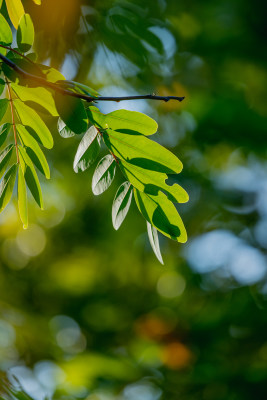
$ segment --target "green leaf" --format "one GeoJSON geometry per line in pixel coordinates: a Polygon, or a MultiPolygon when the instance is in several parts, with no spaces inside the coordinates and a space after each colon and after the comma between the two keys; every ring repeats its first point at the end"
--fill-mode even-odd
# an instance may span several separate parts
{"type": "Polygon", "coordinates": [[[153,226],[148,222],[147,223],[147,229],[149,241],[154,252],[154,253],[161,264],[164,264],[161,253],[160,248],[158,237],[158,233],[155,227],[153,226]]]}
{"type": "Polygon", "coordinates": [[[11,86],[14,91],[20,100],[24,102],[29,102],[30,106],[32,102],[33,103],[37,104],[49,112],[54,117],[58,116],[58,113],[56,108],[54,99],[52,93],[48,90],[42,87],[32,88],[22,86],[12,83],[11,86]]]}
{"type": "Polygon", "coordinates": [[[112,222],[115,230],[118,230],[125,218],[129,210],[132,198],[132,185],[128,182],[126,181],[119,187],[115,196],[112,207],[112,222]]]}
{"type": "Polygon", "coordinates": [[[187,193],[181,186],[176,183],[172,185],[167,184],[166,181],[168,178],[167,174],[156,171],[151,171],[147,169],[141,168],[121,160],[119,163],[121,169],[127,179],[131,182],[134,187],[143,192],[154,195],[158,194],[159,190],[163,191],[172,202],[184,203],[188,201],[189,197],[187,193]]]}
{"type": "Polygon", "coordinates": [[[36,63],[38,57],[36,53],[34,52],[29,53],[27,54],[27,58],[31,60],[32,62],[36,63]]]}
{"type": "Polygon", "coordinates": [[[0,121],[1,121],[5,114],[9,103],[8,99],[0,99],[0,121]]]}
{"type": "MultiPolygon", "coordinates": [[[[41,77],[45,79],[45,75],[42,72],[38,65],[32,62],[27,59],[23,58],[19,55],[11,51],[7,53],[7,58],[8,58],[12,61],[19,67],[25,71],[31,74],[41,77]]],[[[25,86],[26,85],[32,87],[36,87],[37,85],[36,81],[31,81],[26,79],[20,74],[6,64],[3,64],[2,68],[4,73],[7,78],[13,82],[15,82],[25,86]]]]}
{"type": "Polygon", "coordinates": [[[147,136],[156,133],[158,128],[158,124],[153,119],[146,115],[142,113],[133,111],[123,110],[119,110],[112,112],[108,114],[102,114],[95,106],[90,106],[88,112],[88,116],[91,121],[96,123],[104,129],[108,128],[124,133],[132,133],[128,131],[134,131],[142,134],[147,136]]]}
{"type": "Polygon", "coordinates": [[[83,103],[80,99],[73,97],[69,96],[65,96],[57,92],[55,94],[55,102],[58,113],[61,118],[71,130],[77,134],[84,133],[87,129],[88,125],[88,121],[86,112],[83,103]]]}
{"type": "Polygon", "coordinates": [[[147,221],[156,228],[162,233],[166,236],[170,238],[179,242],[183,243],[187,241],[187,236],[185,228],[183,223],[175,207],[171,201],[160,191],[157,196],[150,195],[143,193],[136,189],[134,189],[135,200],[140,212],[147,221]]]}
{"type": "Polygon", "coordinates": [[[7,53],[7,49],[0,47],[0,54],[4,55],[4,57],[7,53]]]}
{"type": "Polygon", "coordinates": [[[118,110],[105,115],[105,122],[110,129],[120,131],[120,132],[135,131],[145,135],[150,135],[155,134],[158,128],[158,124],[153,119],[146,115],[142,113],[134,111],[122,110],[118,110]]]}
{"type": "Polygon", "coordinates": [[[28,226],[28,214],[27,197],[27,193],[25,179],[23,171],[21,165],[19,165],[18,176],[18,205],[20,218],[23,224],[23,228],[26,229],[28,226]]]}
{"type": "Polygon", "coordinates": [[[53,148],[53,138],[49,130],[43,121],[40,117],[35,111],[16,98],[13,102],[22,124],[28,126],[34,130],[39,139],[43,146],[49,149],[53,148]]]}
{"type": "Polygon", "coordinates": [[[9,16],[11,21],[15,28],[16,29],[18,29],[19,22],[21,18],[24,14],[24,8],[22,4],[21,0],[6,0],[6,4],[9,16]]]}
{"type": "Polygon", "coordinates": [[[23,147],[19,146],[19,151],[25,163],[25,170],[24,174],[27,185],[34,199],[40,208],[43,209],[43,198],[41,189],[38,177],[31,160],[23,147]]]}
{"type": "Polygon", "coordinates": [[[1,126],[0,127],[0,148],[3,145],[7,138],[8,134],[10,130],[11,124],[7,123],[6,123],[1,126]]]}
{"type": "Polygon", "coordinates": [[[18,47],[23,53],[28,52],[31,48],[33,44],[34,40],[34,28],[33,23],[29,14],[24,14],[21,18],[19,22],[19,24],[17,32],[17,43],[18,47]]]}
{"type": "Polygon", "coordinates": [[[0,77],[0,96],[2,94],[5,88],[6,82],[2,79],[0,77]]]}
{"type": "Polygon", "coordinates": [[[100,135],[97,129],[93,126],[91,126],[82,139],[78,147],[75,157],[73,167],[75,172],[84,171],[91,166],[97,157],[99,153],[100,149],[100,135]]]}
{"type": "Polygon", "coordinates": [[[12,37],[12,32],[10,27],[5,19],[1,13],[0,16],[0,44],[7,46],[9,46],[11,45],[13,40],[12,37]]]}
{"type": "Polygon", "coordinates": [[[65,80],[65,77],[57,70],[55,68],[49,67],[45,65],[39,64],[38,66],[41,70],[43,74],[44,74],[47,81],[54,83],[58,81],[59,80],[65,80]]]}
{"type": "Polygon", "coordinates": [[[87,111],[88,118],[91,123],[99,128],[103,129],[107,128],[106,124],[105,123],[105,114],[101,113],[98,108],[94,106],[90,106],[86,111],[87,111]]]}
{"type": "Polygon", "coordinates": [[[171,152],[156,142],[139,133],[135,132],[131,134],[127,133],[123,133],[109,129],[103,131],[103,138],[108,148],[120,159],[122,159],[131,164],[149,170],[161,172],[169,174],[177,173],[181,172],[183,166],[180,160],[171,152]]]}
{"type": "Polygon", "coordinates": [[[69,138],[75,136],[75,133],[71,131],[61,119],[62,118],[58,118],[58,131],[61,137],[65,138],[69,138]]]}
{"type": "Polygon", "coordinates": [[[9,202],[12,196],[14,186],[16,178],[17,166],[17,164],[13,164],[6,173],[1,181],[0,186],[0,212],[2,212],[9,202]]]}
{"type": "Polygon", "coordinates": [[[116,163],[114,158],[112,155],[108,154],[100,160],[97,166],[92,179],[92,190],[95,195],[99,195],[103,193],[111,184],[115,176],[116,168],[116,163]]]}
{"type": "Polygon", "coordinates": [[[38,169],[44,174],[47,179],[50,179],[50,172],[48,164],[46,158],[37,141],[30,134],[25,126],[18,124],[17,126],[17,130],[21,139],[22,143],[26,146],[26,151],[30,158],[38,169]]]}
{"type": "Polygon", "coordinates": [[[88,96],[96,98],[100,96],[99,93],[90,87],[86,85],[74,81],[66,80],[60,81],[60,80],[55,83],[59,84],[62,87],[73,91],[77,93],[88,95],[88,96]]]}
{"type": "Polygon", "coordinates": [[[10,144],[1,152],[0,157],[0,179],[1,179],[5,172],[6,167],[10,159],[14,148],[14,144],[10,144]]]}

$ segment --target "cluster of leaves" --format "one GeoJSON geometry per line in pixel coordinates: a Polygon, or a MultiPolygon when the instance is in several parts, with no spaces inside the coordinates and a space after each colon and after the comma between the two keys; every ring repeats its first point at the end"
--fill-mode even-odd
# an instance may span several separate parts
{"type": "Polygon", "coordinates": [[[58,129],[61,136],[67,138],[77,135],[83,135],[75,156],[73,167],[75,172],[85,171],[96,161],[103,143],[110,152],[97,164],[92,181],[92,190],[95,195],[100,195],[111,185],[118,167],[126,179],[117,190],[112,207],[112,221],[115,229],[119,228],[127,214],[133,197],[140,212],[147,222],[149,240],[158,259],[162,262],[157,232],[180,242],[185,242],[187,238],[185,228],[174,204],[188,202],[188,196],[184,189],[176,183],[172,185],[165,183],[170,175],[174,176],[182,171],[182,163],[175,155],[148,137],[156,132],[158,127],[156,122],[145,114],[124,110],[115,111],[105,115],[93,104],[72,95],[87,95],[94,99],[96,104],[99,94],[88,86],[72,81],[68,81],[55,69],[36,63],[36,55],[31,51],[34,40],[34,28],[30,15],[23,13],[17,21],[20,8],[15,6],[21,2],[6,0],[8,11],[12,3],[14,13],[9,12],[10,18],[17,31],[16,36],[17,48],[10,48],[13,41],[12,32],[6,19],[0,13],[0,46],[2,54],[22,69],[48,83],[41,86],[38,80],[28,79],[6,63],[6,59],[2,57],[0,88],[2,93],[6,89],[7,98],[0,99],[0,121],[4,118],[9,104],[12,118],[11,123],[4,123],[0,129],[0,147],[8,140],[9,144],[0,153],[0,212],[6,207],[10,201],[17,178],[18,206],[21,220],[25,229],[28,223],[27,186],[38,206],[43,209],[43,198],[40,184],[36,169],[49,179],[50,170],[42,148],[52,149],[53,145],[53,138],[46,124],[40,115],[40,111],[49,113],[53,117],[58,119],[58,129]]]}

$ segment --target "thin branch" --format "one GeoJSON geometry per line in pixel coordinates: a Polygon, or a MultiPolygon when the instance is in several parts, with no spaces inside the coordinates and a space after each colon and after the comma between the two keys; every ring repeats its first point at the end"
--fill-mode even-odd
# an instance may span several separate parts
{"type": "Polygon", "coordinates": [[[33,64],[35,64],[32,60],[23,54],[16,50],[11,48],[11,47],[0,44],[0,47],[8,50],[16,54],[25,59],[29,62],[33,64]]]}
{"type": "Polygon", "coordinates": [[[167,102],[170,100],[176,100],[180,102],[186,97],[166,96],[147,95],[133,96],[111,97],[103,97],[101,96],[97,98],[82,94],[73,92],[69,90],[63,88],[57,84],[50,82],[43,78],[36,75],[31,74],[25,71],[8,58],[1,54],[0,55],[0,59],[7,65],[23,77],[28,80],[34,81],[40,83],[42,86],[47,87],[60,93],[63,95],[66,95],[74,97],[79,98],[88,102],[103,101],[115,101],[117,102],[125,100],[138,100],[142,99],[157,100],[167,102]]]}
{"type": "Polygon", "coordinates": [[[14,112],[13,101],[10,87],[9,83],[5,77],[7,86],[9,99],[10,101],[10,105],[12,118],[12,122],[14,135],[14,139],[16,151],[17,163],[19,164],[20,161],[19,157],[18,146],[17,138],[16,127],[15,123],[14,112]]]}

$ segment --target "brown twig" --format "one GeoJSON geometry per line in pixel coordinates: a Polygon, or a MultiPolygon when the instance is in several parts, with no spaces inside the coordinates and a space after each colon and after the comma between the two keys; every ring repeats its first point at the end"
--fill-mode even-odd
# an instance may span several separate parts
{"type": "Polygon", "coordinates": [[[142,99],[157,100],[167,102],[170,100],[176,100],[180,102],[186,97],[168,96],[145,95],[135,96],[109,97],[103,97],[101,96],[96,98],[84,94],[76,93],[66,89],[62,88],[59,84],[50,82],[43,78],[29,73],[25,71],[4,55],[0,54],[0,59],[7,65],[15,71],[26,79],[37,82],[41,84],[41,86],[47,87],[60,93],[63,95],[66,95],[74,97],[79,98],[88,102],[103,101],[113,101],[117,102],[125,100],[138,100],[142,99]]]}

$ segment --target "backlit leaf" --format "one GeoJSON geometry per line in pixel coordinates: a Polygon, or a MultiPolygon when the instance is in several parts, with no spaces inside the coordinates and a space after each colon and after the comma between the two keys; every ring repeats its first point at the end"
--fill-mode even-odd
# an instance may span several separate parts
{"type": "Polygon", "coordinates": [[[31,18],[29,14],[24,14],[21,18],[19,22],[19,24],[17,32],[17,44],[19,48],[23,53],[28,52],[31,48],[33,44],[34,40],[34,27],[31,18]]]}
{"type": "Polygon", "coordinates": [[[47,179],[50,179],[50,172],[48,164],[46,158],[37,141],[30,134],[25,126],[18,124],[17,126],[17,130],[21,139],[22,143],[26,146],[26,151],[29,156],[31,160],[42,173],[44,174],[47,179]]]}
{"type": "Polygon", "coordinates": [[[11,45],[13,39],[12,38],[12,32],[10,27],[5,19],[1,13],[0,15],[0,44],[7,46],[11,45]]]}
{"type": "Polygon", "coordinates": [[[41,70],[42,72],[45,76],[46,80],[47,80],[50,82],[54,83],[59,80],[64,80],[65,78],[59,71],[54,68],[46,66],[46,65],[39,64],[38,66],[41,70]]]}
{"type": "Polygon", "coordinates": [[[61,120],[61,118],[58,118],[58,129],[60,136],[62,136],[64,138],[69,138],[75,136],[75,133],[70,130],[71,129],[67,127],[64,121],[61,120]]]}
{"type": "Polygon", "coordinates": [[[75,157],[73,167],[75,172],[84,171],[91,166],[97,157],[99,153],[100,149],[100,135],[97,129],[93,126],[91,126],[82,139],[78,147],[75,157]]]}
{"type": "Polygon", "coordinates": [[[0,77],[0,96],[2,94],[5,88],[6,82],[2,79],[0,77]]]}
{"type": "Polygon", "coordinates": [[[96,98],[99,97],[99,93],[93,89],[86,85],[82,84],[78,82],[68,80],[65,80],[56,82],[62,87],[73,91],[77,93],[88,95],[88,96],[96,98]]]}
{"type": "Polygon", "coordinates": [[[118,189],[113,202],[112,209],[112,224],[113,222],[114,229],[118,230],[125,218],[129,210],[132,198],[132,185],[128,182],[124,182],[118,189]]]}
{"type": "Polygon", "coordinates": [[[58,116],[58,113],[55,104],[54,98],[51,92],[48,90],[42,87],[32,88],[27,87],[18,85],[12,82],[11,86],[14,91],[18,97],[18,98],[24,102],[29,102],[29,106],[32,102],[37,104],[46,110],[53,116],[58,116]]]}
{"type": "Polygon", "coordinates": [[[0,148],[3,145],[7,138],[8,134],[10,130],[11,124],[7,123],[6,123],[1,126],[0,127],[0,148]]]}
{"type": "Polygon", "coordinates": [[[118,110],[105,115],[105,122],[110,129],[120,131],[120,132],[135,131],[145,135],[150,135],[155,134],[158,128],[158,124],[153,119],[146,115],[142,113],[134,111],[122,110],[118,110]]]}
{"type": "Polygon", "coordinates": [[[44,122],[36,112],[28,106],[19,100],[17,99],[13,101],[13,102],[22,124],[28,126],[33,129],[43,146],[49,149],[53,148],[53,138],[49,130],[44,122]]]}
{"type": "Polygon", "coordinates": [[[122,132],[132,133],[128,131],[134,131],[140,133],[144,135],[151,135],[155,133],[158,128],[158,124],[151,118],[145,114],[133,111],[123,110],[119,110],[112,112],[108,114],[102,114],[95,106],[90,106],[88,112],[88,116],[91,121],[104,129],[108,128],[122,132]]]}
{"type": "Polygon", "coordinates": [[[153,226],[148,222],[147,223],[147,229],[149,241],[154,252],[157,258],[161,264],[164,264],[163,261],[160,249],[158,237],[158,233],[155,227],[153,226]]]}
{"type": "Polygon", "coordinates": [[[24,8],[22,4],[21,0],[6,0],[6,4],[9,16],[11,21],[15,28],[16,29],[18,29],[19,22],[21,18],[24,14],[25,13],[24,8]]]}
{"type": "Polygon", "coordinates": [[[23,224],[23,228],[26,229],[28,226],[28,212],[27,197],[27,193],[25,180],[23,171],[21,165],[19,165],[18,176],[18,206],[20,218],[23,224]]]}
{"type": "Polygon", "coordinates": [[[9,103],[10,102],[6,99],[0,99],[0,121],[1,121],[5,114],[9,103]]]}
{"type": "Polygon", "coordinates": [[[0,179],[1,179],[5,172],[6,167],[11,157],[14,147],[14,145],[13,144],[9,144],[0,154],[0,179]]]}
{"type": "Polygon", "coordinates": [[[159,190],[163,191],[172,202],[184,203],[188,201],[189,197],[187,193],[180,185],[176,183],[172,185],[167,184],[168,175],[157,171],[154,171],[136,166],[126,162],[124,160],[120,160],[119,163],[122,171],[127,179],[131,182],[134,187],[143,192],[154,195],[157,195],[159,190]]]}
{"type": "Polygon", "coordinates": [[[2,212],[9,202],[12,196],[14,186],[16,178],[17,166],[17,164],[13,164],[9,169],[4,176],[0,183],[0,212],[2,212]]]}
{"type": "Polygon", "coordinates": [[[82,100],[74,97],[69,96],[65,96],[57,92],[55,94],[55,102],[58,113],[60,117],[66,124],[74,133],[79,134],[84,133],[87,129],[88,125],[88,121],[87,116],[82,100]]]}
{"type": "Polygon", "coordinates": [[[136,189],[134,189],[135,200],[140,212],[147,221],[156,228],[162,233],[166,236],[170,238],[179,242],[183,243],[187,241],[187,236],[185,228],[183,223],[175,207],[171,201],[160,191],[157,196],[150,195],[143,193],[136,189]]]}
{"type": "Polygon", "coordinates": [[[103,193],[111,184],[115,176],[116,168],[116,163],[114,158],[112,155],[108,154],[100,160],[97,166],[92,179],[92,190],[95,195],[99,195],[103,193]]]}
{"type": "Polygon", "coordinates": [[[135,132],[131,134],[127,133],[122,133],[108,129],[103,132],[103,137],[105,142],[108,147],[119,159],[123,159],[130,164],[138,166],[144,169],[172,174],[181,172],[182,168],[182,163],[174,154],[156,142],[139,133],[135,132]]]}
{"type": "Polygon", "coordinates": [[[33,197],[40,208],[43,209],[43,198],[41,189],[38,177],[31,160],[26,152],[25,148],[24,148],[20,146],[19,149],[21,157],[22,157],[25,164],[25,170],[24,174],[25,180],[30,191],[33,197]]]}

